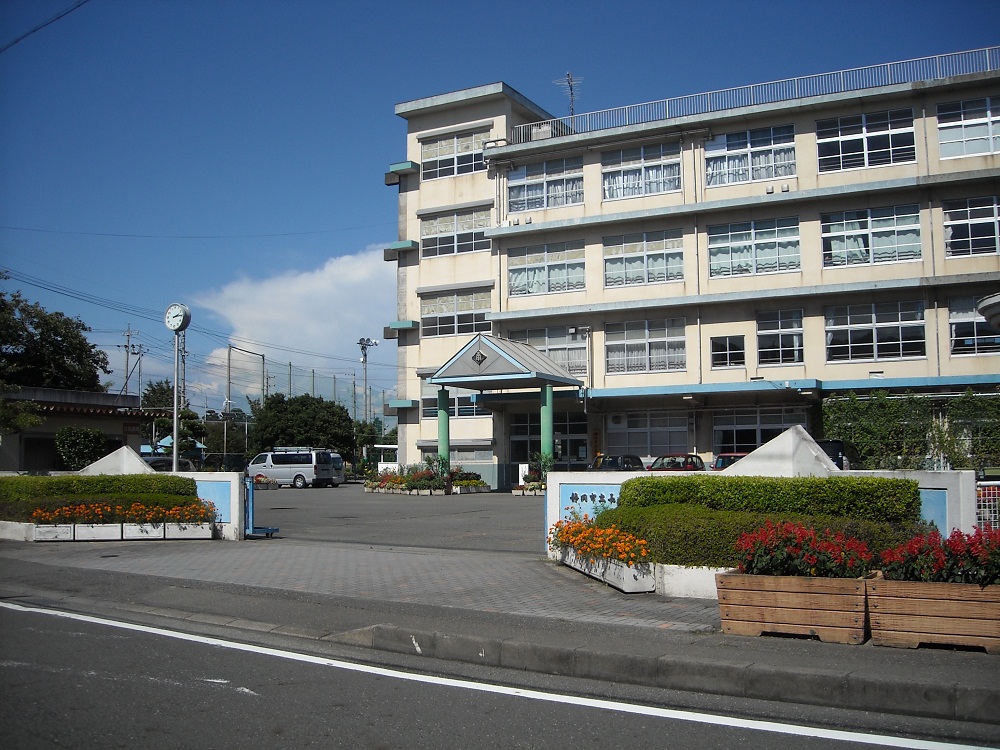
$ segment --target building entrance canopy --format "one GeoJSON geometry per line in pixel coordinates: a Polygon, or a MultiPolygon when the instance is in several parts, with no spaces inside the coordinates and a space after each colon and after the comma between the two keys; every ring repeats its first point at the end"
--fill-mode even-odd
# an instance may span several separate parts
{"type": "Polygon", "coordinates": [[[438,454],[446,460],[450,457],[449,404],[447,385],[477,391],[502,390],[540,389],[541,454],[554,455],[553,412],[553,387],[557,385],[583,388],[583,382],[577,379],[564,368],[530,345],[480,334],[463,347],[428,379],[429,383],[441,386],[438,392],[438,454]]]}

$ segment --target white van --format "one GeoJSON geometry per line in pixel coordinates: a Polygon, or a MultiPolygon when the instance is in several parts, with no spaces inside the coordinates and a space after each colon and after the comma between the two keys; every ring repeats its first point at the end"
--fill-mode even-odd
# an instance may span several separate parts
{"type": "Polygon", "coordinates": [[[339,461],[340,466],[339,479],[335,478],[334,465],[334,456],[327,450],[308,447],[276,447],[273,451],[257,454],[247,467],[248,476],[263,475],[275,481],[280,485],[290,485],[296,488],[334,486],[343,482],[343,460],[339,461]]]}
{"type": "Polygon", "coordinates": [[[345,467],[344,460],[338,452],[331,450],[327,450],[331,457],[331,486],[336,487],[345,482],[345,467]]]}

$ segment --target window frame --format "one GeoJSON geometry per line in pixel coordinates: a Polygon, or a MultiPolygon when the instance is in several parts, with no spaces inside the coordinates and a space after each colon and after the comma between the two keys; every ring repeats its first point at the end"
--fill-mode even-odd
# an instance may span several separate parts
{"type": "Polygon", "coordinates": [[[824,309],[826,363],[831,364],[844,363],[913,360],[926,358],[926,323],[924,301],[906,300],[897,302],[876,303],[830,306],[824,309]],[[920,330],[920,337],[906,336],[904,332],[920,330]],[[880,347],[886,351],[880,353],[880,347]]]}
{"type": "Polygon", "coordinates": [[[727,133],[705,141],[705,183],[707,188],[736,184],[757,182],[794,177],[797,173],[794,123],[727,133]],[[779,155],[786,156],[790,153],[792,158],[779,160],[779,155]],[[758,163],[758,159],[766,159],[765,163],[758,163]],[[712,168],[717,164],[720,168],[712,168]]]}
{"type": "Polygon", "coordinates": [[[506,335],[510,340],[532,346],[574,375],[589,375],[588,348],[587,340],[589,333],[581,326],[566,325],[541,328],[519,329],[509,330],[506,335]],[[574,332],[570,333],[569,328],[575,328],[574,332]]]}
{"type": "MultiPolygon", "coordinates": [[[[493,413],[488,409],[477,405],[472,401],[471,396],[478,391],[450,386],[445,386],[449,392],[449,403],[448,412],[449,418],[460,418],[489,417],[493,413]]],[[[437,393],[440,386],[428,383],[427,379],[421,379],[421,419],[437,419],[437,393]]]]}
{"type": "Polygon", "coordinates": [[[746,356],[745,335],[738,335],[730,335],[710,337],[710,350],[711,366],[712,370],[746,368],[746,356]]]}
{"type": "Polygon", "coordinates": [[[820,215],[821,238],[824,268],[836,268],[857,265],[872,265],[922,260],[920,209],[918,204],[902,204],[902,205],[824,213],[820,215]],[[915,242],[905,243],[899,241],[907,230],[914,231],[915,242]],[[861,240],[862,249],[849,247],[850,243],[861,240]],[[893,247],[892,257],[885,257],[886,247],[893,247]],[[838,249],[833,246],[838,238],[842,241],[843,249],[838,249]],[[891,235],[893,239],[890,246],[883,241],[891,235]],[[908,252],[901,252],[901,248],[917,248],[908,252]],[[913,219],[908,222],[900,223],[907,216],[913,219]],[[848,225],[858,225],[849,229],[848,225]]]}
{"type": "Polygon", "coordinates": [[[421,258],[428,258],[491,250],[492,241],[485,237],[485,229],[492,225],[492,210],[487,208],[475,210],[447,212],[420,218],[420,230],[421,258]],[[463,228],[463,220],[472,224],[463,228]],[[452,227],[448,230],[447,221],[451,222],[452,227]]]}
{"type": "Polygon", "coordinates": [[[654,372],[682,372],[687,370],[686,341],[686,318],[676,317],[611,323],[604,324],[604,358],[605,374],[609,376],[654,372]]]}
{"type": "Polygon", "coordinates": [[[970,257],[1000,254],[1000,196],[982,196],[973,198],[949,200],[942,201],[942,220],[945,243],[945,253],[948,258],[970,257]],[[956,227],[964,227],[963,236],[955,238],[956,227]],[[966,245],[967,249],[961,252],[956,250],[955,244],[966,245]],[[988,237],[991,242],[991,247],[986,248],[985,241],[988,237]],[[992,229],[989,235],[983,230],[987,227],[992,229]],[[975,233],[975,228],[979,228],[979,232],[975,233]]]}
{"type": "Polygon", "coordinates": [[[507,249],[507,272],[508,296],[515,297],[567,292],[584,291],[586,287],[586,248],[583,240],[572,240],[561,242],[512,248],[507,249]],[[524,273],[524,284],[515,279],[515,275],[524,273]],[[560,283],[558,273],[562,269],[565,280],[560,283]],[[532,278],[533,272],[542,274],[536,278],[532,278]]]}
{"type": "Polygon", "coordinates": [[[1000,354],[1000,331],[992,328],[984,317],[977,310],[975,297],[949,299],[949,354],[954,357],[977,356],[992,354],[1000,354]],[[956,350],[956,345],[960,340],[964,340],[960,350],[956,350]],[[960,333],[964,329],[969,333],[960,333]]]}
{"type": "Polygon", "coordinates": [[[917,162],[913,108],[898,109],[821,119],[816,121],[816,142],[819,173],[838,172],[917,162]],[[830,149],[835,143],[837,147],[836,152],[830,149]],[[844,146],[854,146],[848,150],[844,146]]]}
{"type": "Polygon", "coordinates": [[[766,219],[708,226],[706,230],[708,241],[709,278],[722,278],[747,275],[756,275],[801,271],[801,240],[798,217],[782,217],[775,219],[766,219]],[[774,249],[773,269],[765,267],[772,264],[763,262],[770,256],[763,251],[772,245],[774,249]],[[723,256],[713,256],[713,252],[725,249],[729,250],[722,260],[716,259],[723,256]],[[782,244],[795,249],[794,253],[781,251],[782,244]],[[742,253],[738,258],[735,253],[736,249],[742,253]]]}
{"type": "Polygon", "coordinates": [[[421,180],[425,181],[463,175],[486,170],[483,145],[489,140],[490,130],[472,130],[420,140],[421,158],[421,180]],[[436,158],[430,158],[432,143],[436,146],[436,158]]]}
{"type": "Polygon", "coordinates": [[[670,229],[602,237],[604,286],[606,289],[624,286],[682,281],[684,277],[684,264],[683,231],[679,229],[670,229]],[[615,273],[614,278],[621,277],[620,281],[613,281],[608,265],[620,257],[622,265],[621,274],[615,273]],[[633,263],[641,261],[641,274],[637,275],[634,265],[631,278],[629,272],[630,258],[633,263]],[[662,271],[655,270],[651,263],[662,255],[662,271]],[[671,272],[671,268],[679,268],[679,271],[671,272]],[[621,247],[620,253],[613,249],[621,247]]]}
{"type": "Polygon", "coordinates": [[[758,366],[777,366],[804,363],[804,330],[802,309],[787,309],[785,310],[761,311],[757,312],[757,348],[758,366]]]}
{"type": "Polygon", "coordinates": [[[992,97],[988,96],[979,98],[937,104],[937,114],[939,159],[951,159],[1000,152],[1000,96],[992,97]],[[968,144],[984,140],[987,147],[983,150],[969,151],[968,144]],[[963,147],[961,153],[944,153],[959,144],[963,147]],[[945,133],[959,132],[962,137],[945,139],[945,133]],[[981,101],[984,105],[981,110],[976,107],[981,101]],[[976,117],[976,111],[983,111],[982,115],[976,117]]]}
{"type": "Polygon", "coordinates": [[[483,332],[489,334],[492,330],[492,323],[486,319],[486,314],[492,310],[492,295],[488,288],[475,288],[450,292],[420,294],[420,329],[422,338],[461,335],[483,332]],[[427,310],[436,305],[438,310],[427,310]],[[463,301],[466,307],[462,309],[463,301]],[[429,324],[430,319],[435,323],[429,324]]]}
{"type": "Polygon", "coordinates": [[[601,152],[602,176],[602,201],[611,201],[680,191],[682,187],[682,174],[680,160],[680,142],[676,141],[601,152]],[[629,182],[625,176],[633,174],[638,178],[629,182]]]}
{"type": "Polygon", "coordinates": [[[583,156],[534,162],[516,167],[508,172],[507,181],[508,213],[519,213],[582,204],[584,200],[583,156]],[[519,193],[521,197],[515,198],[515,193],[519,193]]]}

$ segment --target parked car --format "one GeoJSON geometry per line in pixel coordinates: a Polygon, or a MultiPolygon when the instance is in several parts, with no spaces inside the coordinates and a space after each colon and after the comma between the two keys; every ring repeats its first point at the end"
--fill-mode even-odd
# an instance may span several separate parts
{"type": "MultiPolygon", "coordinates": [[[[328,450],[309,447],[276,447],[273,451],[263,452],[254,457],[247,467],[246,472],[249,476],[263,475],[281,485],[290,485],[296,488],[334,486],[342,482],[341,473],[334,475],[334,457],[328,450]]],[[[341,460],[340,465],[342,473],[343,464],[341,460]]]]}
{"type": "Polygon", "coordinates": [[[644,463],[638,455],[630,454],[612,454],[604,455],[602,454],[595,457],[593,461],[588,467],[587,471],[644,471],[645,467],[644,463]]]}
{"type": "MultiPolygon", "coordinates": [[[[173,470],[173,460],[172,456],[158,456],[156,457],[147,457],[144,459],[150,467],[159,472],[169,472],[173,470]]],[[[196,471],[196,467],[191,460],[178,457],[178,471],[191,472],[196,471]]]]}
{"type": "Polygon", "coordinates": [[[747,455],[747,453],[734,452],[730,453],[721,453],[716,456],[711,465],[711,470],[716,471],[720,471],[732,465],[747,455]]]}
{"type": "Polygon", "coordinates": [[[705,465],[702,459],[697,454],[667,454],[656,458],[649,467],[649,471],[705,471],[705,465]]]}

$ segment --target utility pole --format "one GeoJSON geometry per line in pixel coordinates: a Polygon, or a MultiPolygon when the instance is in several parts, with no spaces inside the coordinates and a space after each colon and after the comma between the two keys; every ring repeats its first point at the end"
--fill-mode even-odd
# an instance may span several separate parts
{"type": "Polygon", "coordinates": [[[361,338],[358,342],[362,354],[361,361],[363,365],[364,381],[364,421],[370,421],[369,416],[369,398],[367,382],[367,365],[368,349],[378,345],[378,341],[367,338],[361,338]]]}

